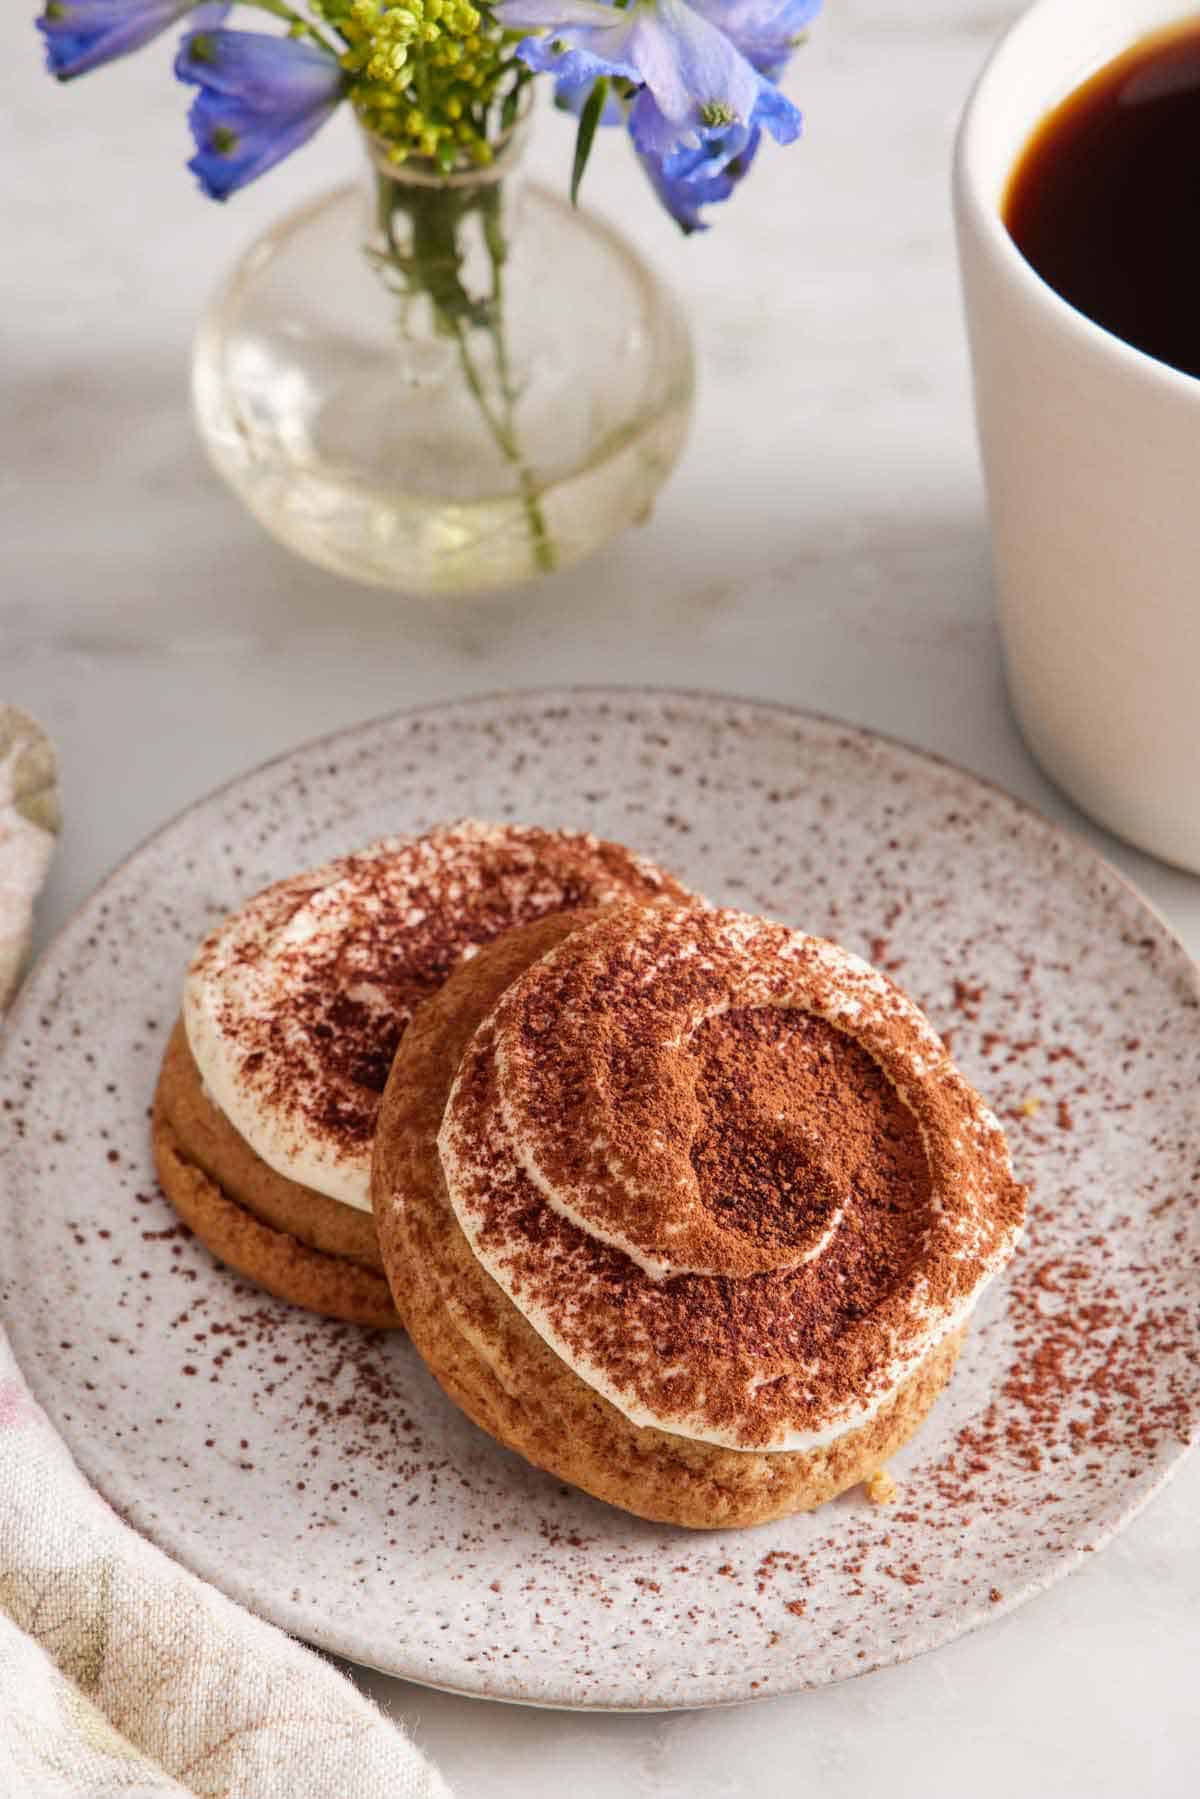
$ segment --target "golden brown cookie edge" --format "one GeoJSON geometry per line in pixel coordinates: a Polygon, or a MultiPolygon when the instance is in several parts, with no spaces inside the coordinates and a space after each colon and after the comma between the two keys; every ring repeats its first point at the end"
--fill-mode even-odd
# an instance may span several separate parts
{"type": "Polygon", "coordinates": [[[170,1123],[186,1159],[198,1166],[230,1200],[271,1228],[285,1233],[314,1250],[345,1258],[381,1275],[383,1267],[372,1213],[346,1205],[280,1174],[263,1160],[206,1093],[180,1017],[175,1024],[165,1049],[155,1100],[170,1123]]]}
{"type": "Polygon", "coordinates": [[[152,1146],[162,1192],[183,1221],[219,1261],[276,1296],[320,1315],[374,1328],[395,1329],[403,1328],[384,1277],[348,1259],[318,1250],[267,1224],[228,1196],[210,1175],[188,1158],[163,1108],[156,1102],[152,1123],[152,1146]]]}

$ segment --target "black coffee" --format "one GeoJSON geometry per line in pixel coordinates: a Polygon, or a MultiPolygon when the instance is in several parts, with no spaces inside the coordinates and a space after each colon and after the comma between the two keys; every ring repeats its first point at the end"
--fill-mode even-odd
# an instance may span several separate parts
{"type": "Polygon", "coordinates": [[[1003,206],[1004,222],[1019,249],[1042,278],[1079,311],[1141,351],[1193,375],[1200,375],[1200,18],[1149,37],[1098,72],[1042,121],[1023,151],[1011,175],[1003,206]]]}

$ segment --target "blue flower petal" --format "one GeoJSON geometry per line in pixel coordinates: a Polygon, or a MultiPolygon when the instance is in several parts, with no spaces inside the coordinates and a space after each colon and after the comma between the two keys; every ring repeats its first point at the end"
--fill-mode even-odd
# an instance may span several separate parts
{"type": "Polygon", "coordinates": [[[725,35],[682,0],[656,0],[655,6],[636,9],[635,48],[643,79],[663,116],[674,124],[681,138],[698,125],[706,108],[725,108],[734,120],[748,124],[761,80],[725,35]]]}
{"type": "MultiPolygon", "coordinates": [[[[594,86],[595,76],[590,75],[576,82],[561,78],[557,82],[555,90],[555,102],[558,107],[577,116],[581,114],[594,86]]],[[[600,126],[613,126],[625,124],[626,119],[626,108],[624,102],[611,89],[608,93],[598,122],[600,126]]]]}
{"type": "MultiPolygon", "coordinates": [[[[192,9],[195,0],[51,0],[35,24],[44,37],[48,70],[62,80],[70,79],[134,51],[157,36],[192,9]]],[[[230,8],[222,5],[218,10],[223,16],[230,8]]]]}
{"type": "Polygon", "coordinates": [[[752,117],[755,124],[765,125],[777,143],[786,144],[793,142],[801,135],[802,121],[800,112],[781,90],[763,77],[761,81],[758,99],[752,117]]]}
{"type": "Polygon", "coordinates": [[[798,38],[821,10],[821,0],[687,0],[691,6],[726,35],[756,69],[772,78],[778,77],[798,38]]]}
{"type": "Polygon", "coordinates": [[[579,44],[555,48],[560,41],[541,38],[527,38],[516,47],[516,56],[536,73],[550,73],[556,80],[556,93],[570,92],[582,86],[589,87],[600,76],[619,77],[635,82],[641,80],[636,67],[627,57],[617,54],[618,45],[606,46],[605,54],[599,54],[594,48],[579,44]]]}
{"type": "Polygon", "coordinates": [[[305,41],[263,33],[223,29],[188,33],[182,44],[174,67],[178,78],[270,111],[321,105],[342,88],[344,78],[336,57],[305,41]]]}
{"type": "Polygon", "coordinates": [[[708,228],[708,222],[701,217],[701,206],[726,200],[733,191],[733,179],[723,175],[685,182],[672,179],[666,175],[661,163],[651,157],[642,157],[642,164],[660,201],[684,232],[689,235],[708,228]]]}
{"type": "Polygon", "coordinates": [[[755,90],[748,111],[740,114],[731,107],[727,118],[718,111],[708,120],[702,114],[682,133],[677,119],[665,115],[655,93],[649,87],[643,88],[634,101],[629,114],[629,128],[638,152],[664,164],[668,177],[685,168],[715,174],[742,152],[751,136],[764,125],[781,144],[792,141],[800,134],[801,114],[779,90],[763,78],[754,73],[755,90]]]}
{"type": "Polygon", "coordinates": [[[646,87],[639,93],[630,110],[629,130],[639,154],[661,164],[668,179],[702,173],[717,174],[741,149],[749,138],[752,127],[743,123],[701,125],[681,140],[676,123],[664,115],[651,91],[646,87]]]}
{"type": "Polygon", "coordinates": [[[301,114],[286,123],[264,123],[261,114],[223,96],[202,90],[196,97],[189,112],[189,122],[198,150],[188,164],[207,196],[222,201],[263,174],[307,141],[325,121],[326,114],[301,114]]]}
{"type": "Polygon", "coordinates": [[[708,229],[708,223],[701,215],[701,207],[727,200],[748,171],[761,141],[761,133],[756,130],[751,133],[741,153],[718,174],[671,172],[655,159],[643,156],[641,162],[661,202],[686,234],[708,229]]]}
{"type": "Polygon", "coordinates": [[[498,0],[493,9],[495,18],[507,31],[546,31],[559,36],[619,32],[623,24],[627,25],[630,9],[615,8],[609,0],[498,0]]]}
{"type": "Polygon", "coordinates": [[[268,170],[310,138],[330,116],[344,94],[344,75],[334,56],[296,39],[231,30],[190,33],[184,40],[175,64],[178,77],[201,88],[188,116],[198,152],[189,164],[208,196],[222,200],[268,170]]]}

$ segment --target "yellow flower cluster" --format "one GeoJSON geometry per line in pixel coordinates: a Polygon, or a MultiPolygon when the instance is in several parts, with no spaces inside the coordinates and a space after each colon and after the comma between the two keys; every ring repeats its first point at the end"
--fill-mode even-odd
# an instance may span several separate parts
{"type": "Polygon", "coordinates": [[[314,0],[314,8],[334,26],[347,47],[341,61],[351,80],[350,95],[364,127],[388,143],[393,161],[402,162],[412,155],[434,160],[447,169],[463,158],[482,165],[492,159],[487,133],[487,112],[510,60],[509,48],[515,39],[486,18],[470,0],[339,0],[314,0]]]}

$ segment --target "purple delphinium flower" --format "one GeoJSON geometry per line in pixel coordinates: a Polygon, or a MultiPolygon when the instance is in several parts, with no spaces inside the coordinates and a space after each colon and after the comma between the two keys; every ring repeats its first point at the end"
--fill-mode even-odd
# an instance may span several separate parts
{"type": "MultiPolygon", "coordinates": [[[[137,50],[195,8],[197,0],[50,0],[35,24],[44,37],[48,70],[62,80],[67,80],[137,50]]],[[[231,6],[209,4],[198,9],[205,25],[219,24],[231,6]]]]}
{"type": "MultiPolygon", "coordinates": [[[[819,10],[821,0],[631,0],[624,6],[609,0],[498,0],[494,14],[506,28],[539,32],[518,44],[517,55],[533,70],[553,74],[560,103],[578,112],[597,79],[607,76],[624,96],[627,123],[639,156],[660,200],[686,232],[705,228],[699,208],[728,198],[754,159],[764,127],[782,144],[799,136],[800,114],[774,83],[803,29],[819,10]]],[[[614,108],[610,97],[600,123],[614,123],[614,108]]]]}
{"type": "Polygon", "coordinates": [[[332,114],[345,92],[345,78],[336,57],[314,45],[292,38],[236,30],[196,31],[185,37],[175,64],[178,77],[200,88],[188,117],[198,152],[189,164],[207,195],[221,200],[251,182],[308,140],[332,114]]]}
{"type": "MultiPolygon", "coordinates": [[[[604,75],[628,82],[638,90],[629,118],[630,129],[639,151],[664,163],[674,152],[709,146],[707,173],[719,172],[718,154],[731,161],[743,152],[754,129],[764,124],[781,143],[792,141],[800,132],[799,112],[723,30],[720,0],[633,0],[623,8],[604,0],[500,0],[494,14],[505,28],[545,33],[522,41],[516,53],[532,70],[551,73],[569,92],[604,75]]],[[[754,14],[756,45],[770,11],[769,0],[733,0],[731,13],[754,14]]],[[[776,0],[775,11],[793,13],[799,0],[776,0]]]]}

